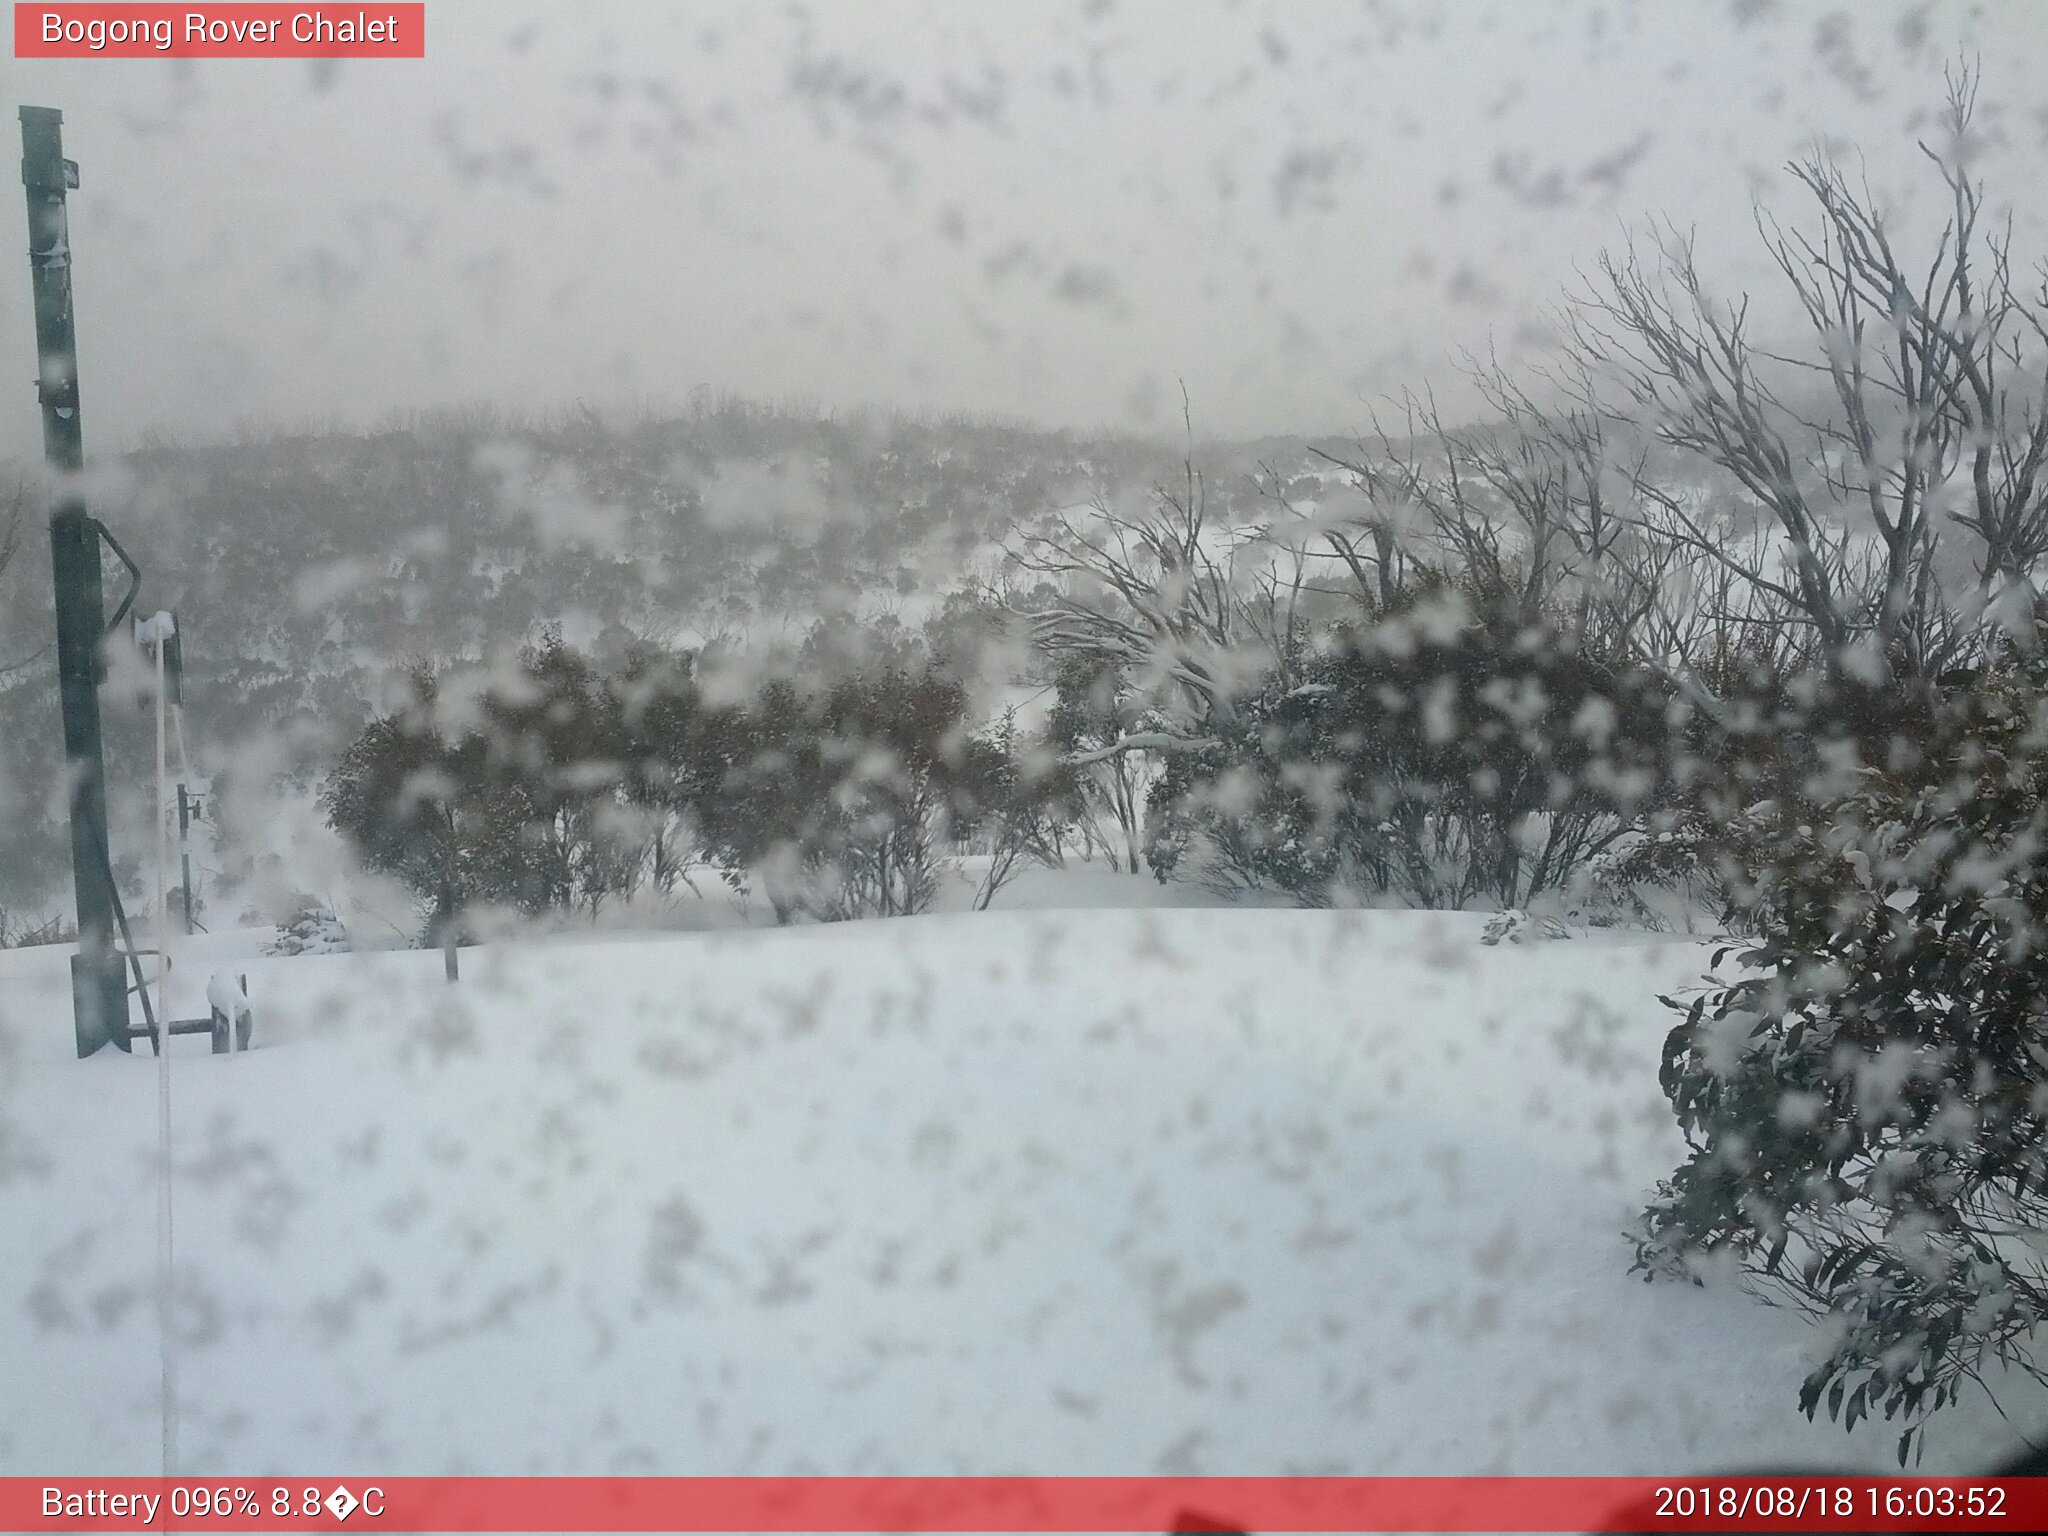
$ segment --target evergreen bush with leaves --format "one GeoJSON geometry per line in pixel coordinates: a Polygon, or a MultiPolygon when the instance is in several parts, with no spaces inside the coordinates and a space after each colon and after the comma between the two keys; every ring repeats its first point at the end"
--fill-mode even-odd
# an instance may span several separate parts
{"type": "Polygon", "coordinates": [[[734,759],[705,805],[704,826],[737,866],[759,871],[780,919],[802,912],[823,919],[911,914],[928,910],[937,893],[940,857],[946,842],[978,833],[993,847],[1001,885],[1020,857],[1038,850],[1048,818],[1057,814],[1059,775],[1036,772],[1012,722],[976,730],[963,684],[934,667],[888,663],[809,685],[782,679],[763,685],[728,721],[734,759]]]}
{"type": "Polygon", "coordinates": [[[413,892],[424,915],[422,942],[438,943],[479,907],[500,907],[531,915],[596,905],[636,877],[643,853],[623,826],[623,735],[616,698],[589,660],[547,631],[502,673],[465,674],[419,665],[408,673],[409,699],[403,707],[373,722],[343,755],[323,786],[321,802],[330,823],[350,840],[367,866],[397,878],[413,892]]]}
{"type": "Polygon", "coordinates": [[[1867,699],[1860,718],[1826,685],[1810,694],[1808,718],[1835,726],[1802,732],[1777,796],[1755,801],[1723,840],[1751,938],[1738,953],[1739,977],[1692,1000],[1664,1046],[1661,1079],[1691,1151],[1648,1208],[1636,1241],[1636,1268],[1650,1277],[1739,1269],[1766,1298],[1795,1305],[1825,1320],[1826,1354],[1802,1384],[1801,1406],[1852,1427],[1874,1414],[1898,1424],[1901,1464],[1924,1439],[1928,1416],[2004,1370],[2045,1382],[2031,1342],[2048,1308],[2048,708],[2048,666],[2040,651],[1961,677],[1909,710],[1867,699]],[[1911,716],[1913,733],[1878,728],[1911,716]]]}
{"type": "Polygon", "coordinates": [[[428,943],[484,906],[534,915],[596,910],[605,898],[648,886],[665,895],[691,863],[709,864],[736,890],[764,894],[779,921],[918,913],[932,905],[947,840],[974,834],[992,850],[977,905],[984,905],[1025,859],[1048,856],[1051,828],[1071,817],[1072,777],[1054,755],[1025,740],[1011,717],[977,730],[962,683],[916,658],[877,659],[832,673],[768,677],[706,693],[692,656],[642,646],[605,669],[548,631],[509,668],[465,674],[415,668],[408,705],[374,722],[343,756],[322,790],[327,816],[371,868],[397,876],[419,898],[428,943]]]}
{"type": "Polygon", "coordinates": [[[1445,587],[1414,594],[1370,625],[1345,630],[1211,727],[1216,745],[1172,759],[1151,797],[1147,857],[1162,879],[1195,865],[1211,885],[1283,891],[1310,905],[1381,893],[1424,907],[1517,906],[1553,887],[1628,829],[1666,790],[1670,701],[1661,682],[1642,669],[1588,655],[1504,596],[1445,587]]]}

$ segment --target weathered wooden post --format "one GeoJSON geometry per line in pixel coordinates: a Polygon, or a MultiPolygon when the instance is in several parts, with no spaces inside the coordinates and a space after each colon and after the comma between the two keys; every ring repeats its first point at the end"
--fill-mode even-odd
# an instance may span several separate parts
{"type": "Polygon", "coordinates": [[[60,111],[26,106],[20,108],[30,261],[39,366],[36,384],[42,409],[45,451],[52,478],[50,521],[62,724],[69,781],[69,823],[79,944],[71,964],[75,1030],[78,1056],[88,1056],[108,1042],[130,1051],[126,981],[115,943],[115,898],[109,859],[102,742],[97,690],[101,674],[99,647],[105,632],[99,527],[87,512],[80,482],[83,459],[66,194],[78,184],[77,167],[62,156],[60,111]]]}

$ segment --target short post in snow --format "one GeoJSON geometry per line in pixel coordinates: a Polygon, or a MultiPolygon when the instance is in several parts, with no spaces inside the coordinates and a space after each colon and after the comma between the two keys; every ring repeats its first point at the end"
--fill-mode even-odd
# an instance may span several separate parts
{"type": "Polygon", "coordinates": [[[444,880],[440,894],[439,910],[441,931],[440,936],[444,959],[444,974],[446,982],[453,983],[459,979],[458,952],[458,924],[455,916],[452,884],[444,880]]]}
{"type": "Polygon", "coordinates": [[[209,982],[207,993],[212,1052],[218,1054],[249,1050],[253,1029],[253,1010],[249,1001],[246,974],[240,974],[232,980],[224,973],[216,973],[209,982]]]}

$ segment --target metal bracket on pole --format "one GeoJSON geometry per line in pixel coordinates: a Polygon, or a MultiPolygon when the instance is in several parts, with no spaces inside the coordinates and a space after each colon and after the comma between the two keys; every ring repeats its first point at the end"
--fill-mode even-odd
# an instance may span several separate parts
{"type": "MultiPolygon", "coordinates": [[[[104,545],[113,552],[129,574],[129,585],[102,635],[102,639],[112,636],[122,625],[133,607],[142,585],[141,570],[104,524],[94,517],[90,522],[93,531],[104,545]]],[[[101,658],[100,676],[104,679],[104,658],[101,658]]]]}

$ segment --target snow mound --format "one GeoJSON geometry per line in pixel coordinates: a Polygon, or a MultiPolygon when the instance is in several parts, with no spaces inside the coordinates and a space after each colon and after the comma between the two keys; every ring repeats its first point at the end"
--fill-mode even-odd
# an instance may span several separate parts
{"type": "MultiPolygon", "coordinates": [[[[1886,1466],[1893,1436],[1808,1424],[1794,1407],[1808,1329],[1734,1294],[1630,1278],[1623,1228],[1681,1150],[1653,1070],[1668,1014],[1655,1000],[1702,970],[1700,945],[1622,937],[1488,948],[1477,915],[1189,910],[980,914],[764,933],[497,944],[465,952],[460,983],[444,983],[438,954],[394,952],[248,960],[258,1046],[229,1058],[180,1049],[174,1068],[183,1470],[196,1473],[1668,1473],[1803,1459],[1886,1466]]],[[[146,1054],[73,1062],[61,950],[0,969],[0,1345],[9,1398],[37,1411],[0,1417],[0,1474],[154,1471],[153,1064],[146,1054]]],[[[1974,1465],[1982,1451],[1938,1425],[1926,1470],[1974,1465]]]]}

